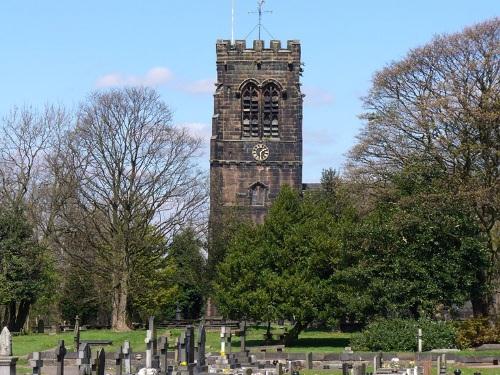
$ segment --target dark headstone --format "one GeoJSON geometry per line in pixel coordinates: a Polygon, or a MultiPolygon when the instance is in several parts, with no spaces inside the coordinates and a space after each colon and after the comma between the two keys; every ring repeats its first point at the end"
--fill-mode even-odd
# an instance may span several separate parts
{"type": "Polygon", "coordinates": [[[56,365],[56,374],[59,375],[64,375],[64,358],[67,352],[67,351],[64,345],[64,340],[60,340],[57,347],[56,348],[55,352],[57,364],[56,365]]]}
{"type": "Polygon", "coordinates": [[[193,326],[187,326],[185,332],[185,339],[186,345],[185,343],[186,356],[185,354],[187,364],[193,364],[195,359],[194,352],[195,345],[194,328],[193,326]]]}
{"type": "Polygon", "coordinates": [[[206,355],[205,351],[206,339],[206,333],[204,325],[200,325],[199,329],[198,340],[198,344],[197,361],[198,367],[203,366],[206,364],[206,355]]]}
{"type": "Polygon", "coordinates": [[[44,321],[43,319],[39,319],[37,325],[37,333],[42,334],[44,333],[44,321]]]}
{"type": "Polygon", "coordinates": [[[96,375],[105,375],[105,352],[103,347],[98,353],[97,355],[96,368],[96,375]]]}

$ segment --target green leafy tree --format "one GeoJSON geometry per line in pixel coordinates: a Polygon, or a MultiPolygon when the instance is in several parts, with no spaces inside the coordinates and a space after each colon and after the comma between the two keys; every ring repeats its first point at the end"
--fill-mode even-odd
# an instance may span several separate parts
{"type": "Polygon", "coordinates": [[[262,225],[242,225],[228,246],[228,254],[219,266],[214,289],[218,308],[223,315],[233,318],[273,321],[279,319],[288,319],[296,323],[287,338],[289,345],[309,323],[318,317],[328,315],[328,279],[332,272],[329,254],[333,238],[329,233],[331,215],[308,199],[304,200],[289,187],[283,187],[262,225]]]}
{"type": "Polygon", "coordinates": [[[204,283],[205,259],[201,252],[201,243],[193,229],[188,228],[175,235],[171,244],[167,245],[164,239],[151,236],[147,237],[145,242],[151,251],[144,251],[142,256],[134,261],[135,267],[131,277],[131,284],[130,299],[128,309],[131,317],[144,321],[152,314],[158,319],[170,319],[174,318],[177,306],[181,309],[184,318],[200,318],[203,305],[203,299],[205,291],[204,283]],[[159,257],[155,254],[165,254],[159,257]]]}
{"type": "Polygon", "coordinates": [[[3,207],[0,211],[0,304],[5,306],[1,324],[6,325],[11,331],[19,332],[24,326],[32,305],[47,291],[50,284],[52,273],[51,263],[47,255],[47,250],[34,239],[33,229],[27,220],[23,209],[16,207],[3,207]]]}
{"type": "MultiPolygon", "coordinates": [[[[366,122],[350,155],[350,172],[366,184],[379,187],[386,185],[393,173],[398,172],[414,160],[425,158],[444,171],[450,180],[449,188],[452,194],[463,196],[463,201],[469,204],[484,235],[488,239],[489,259],[488,267],[482,269],[483,284],[490,287],[498,277],[500,253],[498,248],[500,228],[499,209],[499,189],[500,99],[500,18],[494,18],[469,27],[458,33],[438,36],[424,46],[411,50],[402,60],[393,62],[374,75],[372,88],[363,100],[366,112],[362,117],[366,122]]],[[[472,295],[474,311],[479,315],[486,315],[492,302],[492,293],[472,295]]]]}
{"type": "Polygon", "coordinates": [[[341,262],[337,272],[332,275],[332,284],[337,291],[336,296],[339,308],[336,313],[345,320],[362,321],[377,316],[418,318],[422,316],[434,316],[438,307],[448,307],[465,302],[482,287],[481,273],[487,265],[487,245],[470,207],[461,197],[450,194],[441,170],[431,163],[422,164],[418,163],[406,168],[402,173],[394,175],[391,187],[386,190],[386,195],[379,198],[375,209],[344,233],[341,262]]]}

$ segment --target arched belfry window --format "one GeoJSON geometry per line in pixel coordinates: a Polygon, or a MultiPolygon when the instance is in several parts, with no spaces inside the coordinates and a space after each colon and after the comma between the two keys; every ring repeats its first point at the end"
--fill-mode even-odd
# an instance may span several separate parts
{"type": "Polygon", "coordinates": [[[279,137],[279,121],[280,99],[280,90],[277,84],[271,83],[266,84],[262,89],[255,84],[251,82],[244,86],[241,93],[242,105],[242,136],[247,137],[260,138],[279,137]]]}
{"type": "Polygon", "coordinates": [[[259,120],[260,115],[259,106],[260,99],[259,95],[259,91],[256,85],[252,83],[248,83],[245,87],[242,93],[242,114],[243,136],[246,137],[259,137],[259,120]]]}
{"type": "Polygon", "coordinates": [[[262,113],[263,121],[263,137],[279,137],[279,130],[278,132],[279,125],[279,92],[278,87],[274,84],[269,84],[264,87],[263,94],[263,109],[262,113]]]}

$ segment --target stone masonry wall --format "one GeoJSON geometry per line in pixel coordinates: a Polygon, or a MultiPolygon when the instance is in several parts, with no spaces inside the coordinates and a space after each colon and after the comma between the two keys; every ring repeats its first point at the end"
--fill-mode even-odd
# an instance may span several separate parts
{"type": "Polygon", "coordinates": [[[302,108],[303,96],[300,89],[301,57],[300,43],[296,41],[288,41],[286,48],[282,48],[280,41],[271,41],[270,46],[266,49],[263,41],[254,41],[252,48],[248,49],[244,41],[237,41],[233,44],[226,40],[219,40],[216,45],[217,57],[217,87],[214,96],[214,111],[210,152],[211,178],[211,216],[225,207],[237,207],[256,222],[261,222],[282,185],[286,184],[300,191],[302,184],[302,108]],[[261,87],[271,81],[281,89],[279,119],[279,138],[242,137],[242,123],[241,88],[250,81],[261,87]],[[259,163],[251,156],[254,145],[264,143],[269,149],[269,158],[259,163]],[[260,189],[259,204],[252,203],[252,194],[256,194],[253,189],[260,189]]]}

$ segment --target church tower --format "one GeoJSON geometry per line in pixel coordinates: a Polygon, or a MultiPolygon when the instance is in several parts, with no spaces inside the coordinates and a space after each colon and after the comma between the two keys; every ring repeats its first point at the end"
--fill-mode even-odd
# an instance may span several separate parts
{"type": "Polygon", "coordinates": [[[214,114],[212,122],[212,133],[210,149],[210,182],[211,218],[213,223],[214,215],[219,216],[226,208],[237,208],[240,213],[256,222],[262,222],[271,204],[278,194],[282,185],[286,184],[300,192],[302,185],[302,113],[303,97],[300,86],[301,66],[301,47],[299,41],[288,41],[286,47],[282,47],[280,41],[271,41],[267,49],[262,40],[254,40],[252,48],[247,48],[245,41],[235,41],[233,45],[229,40],[219,40],[216,45],[217,61],[217,79],[214,97],[214,114]]]}

